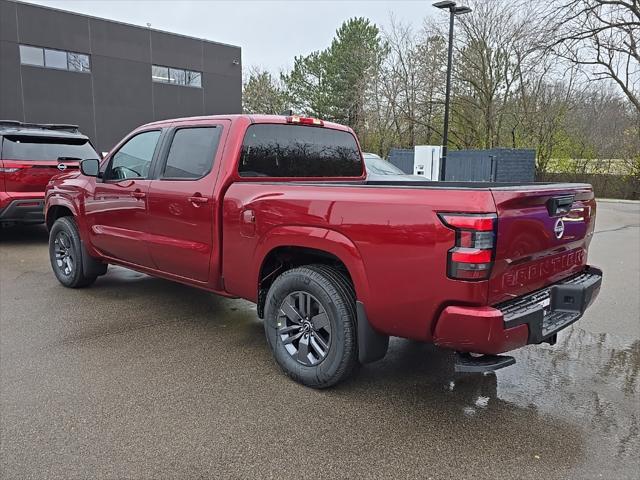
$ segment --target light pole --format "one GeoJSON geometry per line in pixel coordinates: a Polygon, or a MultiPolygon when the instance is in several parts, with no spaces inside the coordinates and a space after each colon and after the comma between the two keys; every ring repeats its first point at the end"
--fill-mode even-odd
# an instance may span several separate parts
{"type": "Polygon", "coordinates": [[[453,46],[454,16],[471,12],[473,10],[466,6],[457,6],[456,2],[450,0],[435,2],[432,6],[445,10],[449,10],[450,16],[448,50],[447,75],[446,82],[445,103],[444,126],[442,151],[439,172],[439,180],[445,180],[446,174],[446,166],[448,147],[449,108],[450,100],[452,62],[453,46]]]}

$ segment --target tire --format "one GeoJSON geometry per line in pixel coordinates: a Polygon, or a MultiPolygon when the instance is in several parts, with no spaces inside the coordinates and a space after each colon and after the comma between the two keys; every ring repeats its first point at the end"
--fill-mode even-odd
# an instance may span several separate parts
{"type": "Polygon", "coordinates": [[[306,386],[319,389],[333,386],[349,377],[356,367],[358,357],[356,335],[355,294],[347,278],[337,270],[325,265],[310,265],[289,270],[280,275],[272,284],[267,295],[264,326],[267,339],[276,361],[285,373],[294,380],[306,386]]]}
{"type": "Polygon", "coordinates": [[[54,273],[59,282],[64,286],[70,288],[79,288],[88,286],[95,282],[97,275],[93,275],[89,276],[85,274],[82,258],[82,246],[77,226],[73,217],[61,217],[56,220],[51,229],[49,239],[49,253],[51,265],[54,273]]]}

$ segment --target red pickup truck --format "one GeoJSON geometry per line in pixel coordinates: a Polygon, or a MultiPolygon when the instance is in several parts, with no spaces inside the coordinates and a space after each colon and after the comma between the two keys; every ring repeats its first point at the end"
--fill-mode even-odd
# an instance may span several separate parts
{"type": "Polygon", "coordinates": [[[50,255],[53,271],[60,282],[67,287],[86,287],[107,271],[107,264],[116,264],[214,292],[255,302],[274,356],[286,374],[306,385],[319,388],[331,386],[345,378],[356,365],[384,357],[390,335],[431,343],[457,351],[457,371],[489,371],[514,363],[512,357],[499,354],[530,344],[555,342],[558,331],[578,320],[600,291],[602,271],[587,265],[587,251],[594,229],[596,206],[591,186],[583,184],[512,184],[381,181],[367,180],[357,139],[348,127],[305,117],[229,115],[170,120],[144,125],[130,134],[102,160],[83,160],[79,172],[65,173],[51,180],[46,191],[46,223],[50,230],[50,255]]]}

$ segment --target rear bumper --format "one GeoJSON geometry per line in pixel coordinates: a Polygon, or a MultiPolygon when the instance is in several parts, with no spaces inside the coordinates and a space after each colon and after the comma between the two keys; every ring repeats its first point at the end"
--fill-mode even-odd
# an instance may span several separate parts
{"type": "Polygon", "coordinates": [[[490,354],[500,354],[530,344],[546,342],[553,343],[558,332],[581,318],[587,308],[593,303],[599,292],[603,276],[602,271],[594,267],[588,266],[580,273],[540,290],[492,307],[464,307],[450,306],[445,308],[439,317],[434,334],[434,344],[460,351],[490,354]]]}
{"type": "Polygon", "coordinates": [[[0,209],[0,223],[44,223],[44,198],[22,198],[10,201],[5,207],[0,209]]]}

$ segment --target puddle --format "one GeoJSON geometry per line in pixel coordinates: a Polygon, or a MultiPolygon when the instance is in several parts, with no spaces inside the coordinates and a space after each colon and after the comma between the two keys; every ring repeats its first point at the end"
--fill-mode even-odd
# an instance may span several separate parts
{"type": "Polygon", "coordinates": [[[638,385],[640,368],[640,339],[625,340],[610,334],[595,335],[577,327],[573,327],[560,335],[556,346],[531,346],[516,352],[516,365],[498,372],[496,397],[524,408],[535,408],[538,414],[556,418],[583,427],[586,450],[615,458],[629,457],[636,458],[640,449],[639,420],[640,398],[638,385]]]}

